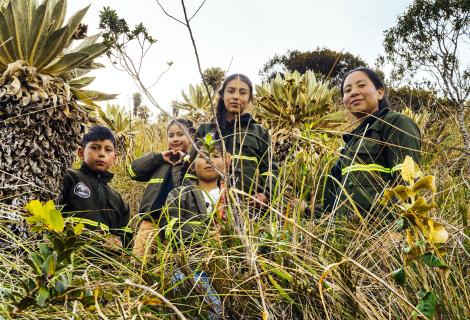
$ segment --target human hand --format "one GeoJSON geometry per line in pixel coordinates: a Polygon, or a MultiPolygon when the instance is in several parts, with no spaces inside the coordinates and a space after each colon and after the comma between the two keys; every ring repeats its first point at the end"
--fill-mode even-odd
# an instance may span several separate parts
{"type": "Polygon", "coordinates": [[[162,152],[163,161],[173,166],[180,164],[185,156],[185,153],[180,150],[177,151],[173,150],[169,150],[162,152]]]}
{"type": "Polygon", "coordinates": [[[249,204],[254,207],[259,208],[264,204],[266,204],[268,199],[266,195],[262,193],[258,193],[254,195],[249,204]]]}

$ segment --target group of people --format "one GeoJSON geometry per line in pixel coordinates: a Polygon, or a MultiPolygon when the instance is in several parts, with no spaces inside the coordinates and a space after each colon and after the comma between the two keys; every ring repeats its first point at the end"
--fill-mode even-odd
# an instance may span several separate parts
{"type": "MultiPolygon", "coordinates": [[[[142,256],[151,250],[153,241],[170,237],[183,242],[197,234],[220,208],[225,180],[248,195],[252,205],[259,207],[269,203],[273,187],[277,184],[278,163],[271,151],[271,138],[268,130],[254,120],[247,111],[253,100],[253,86],[249,78],[241,74],[233,74],[225,80],[219,92],[216,116],[213,122],[201,124],[195,131],[191,122],[184,119],[172,120],[167,128],[168,150],[158,153],[149,153],[131,163],[128,169],[130,177],[134,180],[147,183],[139,210],[140,223],[137,234],[132,241],[134,254],[142,256]],[[204,139],[210,133],[214,142],[211,151],[204,147],[204,139]]],[[[345,212],[358,211],[366,214],[371,212],[382,190],[396,181],[400,171],[400,166],[406,156],[411,156],[417,164],[420,158],[421,139],[418,127],[411,119],[390,109],[386,97],[385,86],[376,73],[368,68],[359,68],[348,72],[341,83],[340,92],[346,107],[360,124],[355,130],[344,135],[344,145],[339,158],[332,168],[325,185],[322,212],[345,212]]],[[[115,160],[116,142],[111,130],[97,125],[84,136],[78,154],[83,161],[80,169],[67,171],[64,180],[61,200],[62,212],[92,228],[100,228],[113,234],[117,245],[130,246],[131,238],[128,227],[130,214],[128,206],[119,194],[108,185],[113,176],[108,170],[115,160]]]]}

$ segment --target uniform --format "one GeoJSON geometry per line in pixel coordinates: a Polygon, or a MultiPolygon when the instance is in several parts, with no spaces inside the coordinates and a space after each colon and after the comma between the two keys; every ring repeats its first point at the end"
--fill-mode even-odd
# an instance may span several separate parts
{"type": "Polygon", "coordinates": [[[400,174],[401,166],[406,156],[411,156],[417,164],[420,160],[421,138],[419,128],[411,119],[399,113],[384,108],[371,115],[366,119],[352,132],[343,136],[346,145],[342,150],[340,158],[333,167],[326,184],[324,196],[324,207],[325,211],[331,211],[336,203],[341,213],[351,212],[351,205],[347,198],[346,194],[350,195],[359,211],[363,213],[369,212],[385,187],[389,187],[395,183],[400,174]],[[338,183],[342,184],[345,190],[341,191],[338,183]]]}

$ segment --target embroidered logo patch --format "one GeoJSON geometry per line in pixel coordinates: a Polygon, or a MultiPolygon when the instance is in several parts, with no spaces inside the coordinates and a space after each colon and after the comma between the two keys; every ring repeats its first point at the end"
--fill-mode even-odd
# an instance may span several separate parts
{"type": "Polygon", "coordinates": [[[74,191],[74,193],[80,197],[83,198],[89,198],[91,193],[89,188],[84,184],[84,183],[80,182],[75,186],[74,191]]]}

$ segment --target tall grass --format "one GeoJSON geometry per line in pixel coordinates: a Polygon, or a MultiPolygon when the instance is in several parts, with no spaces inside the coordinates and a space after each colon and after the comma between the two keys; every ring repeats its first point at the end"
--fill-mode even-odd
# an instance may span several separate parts
{"type": "MultiPolygon", "coordinates": [[[[0,257],[0,315],[6,318],[43,319],[117,319],[175,319],[175,307],[188,319],[206,318],[212,307],[205,297],[205,292],[190,275],[197,270],[205,270],[210,276],[214,288],[220,295],[227,319],[259,319],[267,315],[274,319],[409,319],[417,303],[419,291],[433,289],[439,299],[435,319],[464,319],[469,317],[470,305],[470,243],[468,227],[470,200],[468,162],[455,147],[455,125],[447,124],[443,132],[437,132],[445,120],[439,120],[424,131],[424,148],[422,168],[425,172],[436,176],[438,186],[437,207],[433,215],[445,225],[450,234],[445,261],[450,268],[449,276],[426,267],[411,266],[407,270],[407,283],[402,286],[395,283],[391,274],[403,264],[403,235],[397,232],[394,219],[386,218],[389,209],[366,217],[363,222],[332,219],[329,215],[317,216],[304,210],[303,199],[312,210],[318,201],[323,179],[331,159],[329,153],[313,156],[306,155],[302,160],[282,163],[276,190],[270,206],[258,211],[242,202],[229,211],[229,222],[213,220],[202,235],[193,239],[192,243],[175,250],[170,241],[162,243],[155,234],[155,241],[144,258],[135,257],[127,249],[118,253],[98,248],[105,240],[98,233],[81,249],[76,252],[72,272],[85,280],[77,289],[92,290],[96,303],[87,309],[81,302],[63,301],[57,305],[48,303],[43,307],[33,306],[21,311],[12,307],[12,301],[2,292],[15,291],[21,296],[24,292],[18,281],[32,272],[25,262],[26,254],[38,249],[37,244],[46,240],[19,238],[4,227],[0,227],[0,234],[11,243],[11,248],[2,250],[0,257]],[[236,212],[241,218],[243,228],[236,231],[230,221],[230,212],[236,212]],[[188,276],[185,280],[176,282],[171,278],[177,268],[188,276]],[[443,142],[436,143],[436,137],[447,135],[443,142]]],[[[165,148],[165,125],[147,125],[135,135],[129,149],[131,157],[118,163],[112,171],[116,174],[113,184],[131,204],[132,211],[136,213],[144,186],[128,179],[126,166],[132,157],[136,158],[149,151],[159,151],[165,148]]],[[[3,222],[11,221],[11,213],[25,215],[24,209],[0,206],[0,216],[3,222]]],[[[233,189],[230,194],[234,198],[241,196],[233,189]]],[[[391,217],[398,217],[393,211],[391,217]]]]}

